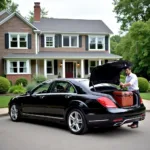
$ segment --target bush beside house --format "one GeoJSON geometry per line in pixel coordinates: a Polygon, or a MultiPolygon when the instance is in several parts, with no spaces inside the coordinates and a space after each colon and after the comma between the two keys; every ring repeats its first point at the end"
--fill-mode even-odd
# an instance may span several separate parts
{"type": "Polygon", "coordinates": [[[0,77],[0,94],[4,94],[8,92],[6,91],[8,91],[10,87],[10,84],[9,80],[4,77],[0,77]]]}
{"type": "Polygon", "coordinates": [[[138,77],[139,88],[140,92],[147,92],[149,88],[149,83],[147,79],[142,77],[138,77]]]}

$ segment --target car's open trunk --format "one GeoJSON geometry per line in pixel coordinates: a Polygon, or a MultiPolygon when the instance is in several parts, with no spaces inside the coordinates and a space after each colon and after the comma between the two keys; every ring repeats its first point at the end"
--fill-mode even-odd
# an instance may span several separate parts
{"type": "MultiPolygon", "coordinates": [[[[109,85],[110,84],[106,85],[108,84],[104,85],[106,84],[101,84],[100,86],[96,86],[93,88],[91,88],[91,90],[96,92],[101,93],[107,94],[112,96],[118,105],[119,107],[123,107],[119,105],[119,103],[115,97],[114,93],[115,91],[126,92],[125,90],[119,89],[115,86],[109,85]]],[[[138,98],[137,94],[133,93],[133,105],[129,106],[124,106],[125,108],[129,108],[134,107],[138,105],[138,100],[139,96],[138,98]]]]}

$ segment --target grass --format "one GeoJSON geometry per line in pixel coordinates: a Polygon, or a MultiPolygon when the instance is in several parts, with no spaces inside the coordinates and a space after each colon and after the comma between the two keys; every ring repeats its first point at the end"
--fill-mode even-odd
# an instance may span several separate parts
{"type": "Polygon", "coordinates": [[[142,98],[143,99],[150,100],[150,92],[146,92],[148,93],[140,93],[140,95],[142,98]]]}
{"type": "Polygon", "coordinates": [[[10,100],[12,97],[13,96],[0,96],[0,108],[7,108],[8,106],[8,104],[10,100]]]}

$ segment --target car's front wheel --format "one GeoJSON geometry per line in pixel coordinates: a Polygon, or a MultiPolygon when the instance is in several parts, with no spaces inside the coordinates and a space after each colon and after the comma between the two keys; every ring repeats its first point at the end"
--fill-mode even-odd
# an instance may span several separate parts
{"type": "Polygon", "coordinates": [[[67,122],[69,129],[72,133],[77,134],[82,134],[86,132],[88,130],[86,121],[84,115],[81,111],[77,109],[74,109],[70,111],[68,115],[67,122]]]}
{"type": "Polygon", "coordinates": [[[19,121],[21,116],[20,114],[20,110],[18,105],[14,104],[12,104],[10,108],[10,117],[12,121],[19,121]]]}

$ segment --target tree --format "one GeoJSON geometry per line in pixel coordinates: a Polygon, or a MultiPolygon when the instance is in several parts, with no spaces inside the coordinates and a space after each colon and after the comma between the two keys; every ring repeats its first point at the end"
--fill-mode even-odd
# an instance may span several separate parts
{"type": "Polygon", "coordinates": [[[16,12],[20,13],[18,9],[18,5],[19,6],[17,3],[11,2],[12,3],[8,3],[7,6],[7,11],[8,9],[11,13],[16,12]]]}
{"type": "MultiPolygon", "coordinates": [[[[34,11],[29,11],[29,13],[28,17],[25,18],[30,21],[32,23],[34,20],[34,11]]],[[[45,10],[45,8],[41,8],[41,18],[47,18],[48,14],[48,11],[45,10]]]]}
{"type": "Polygon", "coordinates": [[[112,53],[116,53],[115,50],[117,46],[120,42],[121,38],[119,35],[115,35],[111,37],[110,42],[111,51],[112,53]]]}
{"type": "Polygon", "coordinates": [[[150,0],[114,0],[113,5],[114,3],[114,11],[117,15],[116,17],[118,22],[121,23],[121,30],[125,31],[129,29],[129,27],[133,24],[131,23],[136,22],[140,20],[144,22],[148,21],[148,20],[150,17],[150,0]]]}
{"type": "Polygon", "coordinates": [[[8,4],[11,3],[11,0],[0,0],[0,11],[4,10],[5,9],[6,9],[8,4]]]}
{"type": "Polygon", "coordinates": [[[130,60],[133,64],[133,71],[139,76],[141,76],[147,78],[149,81],[150,79],[150,20],[146,22],[139,21],[134,23],[133,24],[130,28],[128,33],[123,37],[122,37],[120,42],[117,46],[115,50],[116,53],[123,56],[123,59],[128,60],[130,60]]]}

